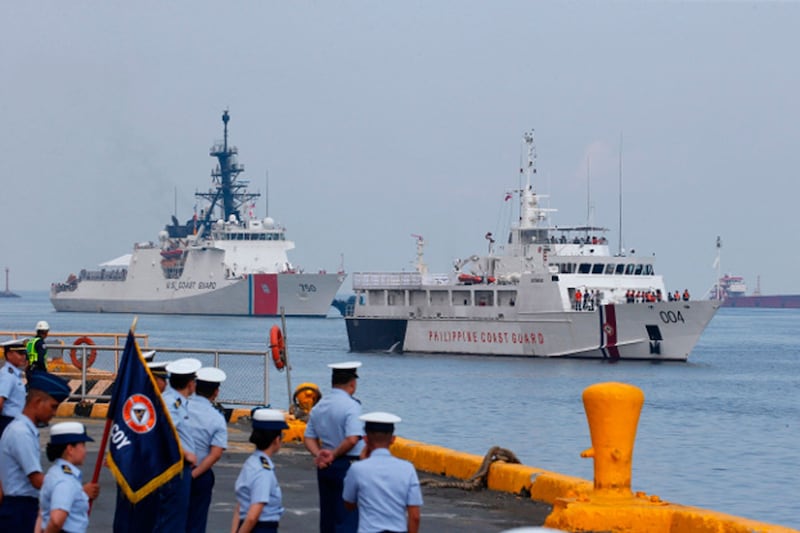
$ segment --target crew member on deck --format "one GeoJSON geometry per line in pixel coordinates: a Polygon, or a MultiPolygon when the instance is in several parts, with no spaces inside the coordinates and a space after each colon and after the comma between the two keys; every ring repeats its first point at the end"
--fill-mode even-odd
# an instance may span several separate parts
{"type": "Polygon", "coordinates": [[[364,445],[361,439],[363,432],[362,422],[358,419],[361,414],[361,405],[353,396],[357,387],[357,369],[361,366],[361,362],[346,362],[327,365],[332,369],[332,389],[311,411],[305,433],[304,444],[313,456],[317,471],[318,486],[320,501],[320,533],[356,533],[358,526],[358,514],[346,511],[342,497],[343,482],[351,463],[358,460],[364,445]]]}
{"type": "Polygon", "coordinates": [[[394,425],[402,420],[392,413],[374,412],[359,417],[365,422],[365,435],[366,459],[351,466],[344,480],[343,498],[347,509],[358,510],[360,531],[371,532],[399,532],[418,533],[420,521],[420,508],[423,503],[419,482],[415,467],[410,462],[393,457],[388,449],[394,441],[394,425]]]}
{"type": "Polygon", "coordinates": [[[0,370],[0,437],[7,426],[16,417],[21,414],[25,403],[26,391],[22,376],[27,364],[25,340],[19,339],[2,343],[6,363],[0,370]]]}
{"type": "Polygon", "coordinates": [[[252,432],[248,441],[256,445],[256,451],[250,455],[243,465],[235,484],[236,504],[234,511],[231,531],[239,533],[253,532],[268,533],[277,533],[280,519],[284,511],[282,504],[282,493],[276,477],[272,457],[280,449],[282,442],[282,431],[289,427],[282,412],[274,409],[261,408],[254,411],[252,417],[252,432]]]}
{"type": "Polygon", "coordinates": [[[45,424],[53,418],[60,402],[64,401],[70,395],[70,389],[66,381],[52,374],[39,371],[32,374],[28,384],[28,393],[22,414],[8,425],[0,440],[0,485],[3,491],[3,498],[0,504],[0,532],[29,532],[34,531],[39,509],[39,492],[45,479],[40,460],[40,445],[38,424],[45,424]]]}
{"type": "Polygon", "coordinates": [[[50,432],[50,441],[47,445],[46,452],[48,459],[54,463],[45,476],[40,498],[42,517],[42,526],[45,533],[67,532],[72,533],[85,533],[89,523],[89,501],[98,497],[100,490],[99,482],[82,484],[82,475],[79,467],[83,464],[86,454],[86,442],[95,440],[89,437],[83,424],[76,422],[63,422],[54,425],[50,432]]]}
{"type": "Polygon", "coordinates": [[[42,320],[36,323],[36,336],[31,339],[27,342],[28,365],[27,372],[29,377],[32,372],[40,370],[47,371],[47,348],[45,340],[49,333],[50,326],[47,322],[42,320]]]}
{"type": "Polygon", "coordinates": [[[189,422],[195,445],[197,465],[191,472],[192,477],[187,532],[205,532],[215,478],[212,468],[221,457],[228,444],[227,424],[223,415],[213,404],[219,393],[220,384],[227,378],[225,372],[216,367],[204,367],[197,370],[196,392],[189,403],[189,422]]]}

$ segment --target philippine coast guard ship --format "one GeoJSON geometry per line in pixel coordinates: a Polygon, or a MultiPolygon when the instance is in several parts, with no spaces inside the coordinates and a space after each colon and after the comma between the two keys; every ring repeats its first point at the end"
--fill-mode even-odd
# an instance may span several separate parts
{"type": "Polygon", "coordinates": [[[172,223],[159,233],[157,242],[137,243],[132,253],[100,265],[100,270],[81,270],[78,276],[71,274],[65,282],[52,285],[50,299],[56,311],[224,315],[278,315],[283,307],[286,316],[326,316],[335,295],[345,278],[345,273],[305,273],[290,264],[287,253],[296,246],[286,238],[286,231],[271,218],[258,219],[253,216],[254,201],[260,194],[247,192],[247,181],[236,179],[245,168],[237,162],[238,148],[228,145],[228,123],[230,118],[227,109],[222,116],[225,140],[212,146],[209,153],[220,163],[212,172],[212,187],[208,192],[196,193],[196,197],[208,201],[208,206],[182,225],[173,215],[172,223]]]}
{"type": "Polygon", "coordinates": [[[685,361],[700,336],[720,305],[719,301],[676,299],[666,290],[662,277],[654,272],[654,258],[610,253],[604,228],[588,226],[562,227],[548,225],[548,209],[540,207],[540,196],[534,191],[535,153],[533,133],[524,134],[527,157],[524,188],[512,192],[519,197],[520,218],[511,228],[507,244],[495,248],[491,234],[485,236],[490,241],[488,254],[456,261],[454,271],[448,274],[429,274],[422,260],[423,239],[418,239],[417,272],[353,273],[354,301],[345,318],[351,351],[390,351],[459,354],[685,361]]]}

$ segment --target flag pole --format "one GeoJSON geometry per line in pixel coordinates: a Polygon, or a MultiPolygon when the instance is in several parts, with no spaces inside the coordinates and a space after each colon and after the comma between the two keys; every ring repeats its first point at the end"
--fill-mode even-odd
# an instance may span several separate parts
{"type": "MultiPolygon", "coordinates": [[[[111,413],[107,413],[106,417],[106,421],[103,433],[93,474],[91,481],[91,483],[97,483],[98,481],[108,441],[112,419],[109,415],[111,413]]],[[[135,316],[132,324],[130,330],[131,333],[135,333],[135,330],[139,316],[135,316]]],[[[94,500],[90,500],[88,513],[90,514],[94,500]]]]}

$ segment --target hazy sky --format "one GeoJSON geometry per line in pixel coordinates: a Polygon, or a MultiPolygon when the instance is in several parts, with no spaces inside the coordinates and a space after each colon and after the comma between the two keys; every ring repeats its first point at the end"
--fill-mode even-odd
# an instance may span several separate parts
{"type": "Polygon", "coordinates": [[[657,256],[656,268],[670,287],[702,293],[714,282],[715,236],[723,236],[722,269],[744,275],[752,288],[760,274],[762,293],[800,292],[797,264],[798,148],[800,144],[800,4],[669,2],[422,2],[262,1],[26,2],[8,0],[0,8],[0,145],[4,231],[0,234],[1,266],[11,267],[12,289],[48,290],[50,283],[130,251],[134,242],[154,240],[174,210],[176,188],[179,219],[190,218],[196,190],[207,190],[214,161],[207,150],[221,135],[221,111],[231,109],[230,133],[254,189],[264,193],[269,172],[269,214],[286,226],[297,247],[290,259],[307,270],[337,269],[342,253],[347,271],[411,269],[416,247],[412,233],[426,237],[426,261],[435,273],[449,270],[454,259],[486,250],[485,232],[502,233],[509,219],[503,193],[517,185],[523,131],[536,128],[540,193],[550,193],[557,225],[583,224],[587,218],[587,163],[589,159],[594,222],[609,227],[613,250],[618,246],[618,155],[620,134],[624,135],[624,247],[657,256]]]}

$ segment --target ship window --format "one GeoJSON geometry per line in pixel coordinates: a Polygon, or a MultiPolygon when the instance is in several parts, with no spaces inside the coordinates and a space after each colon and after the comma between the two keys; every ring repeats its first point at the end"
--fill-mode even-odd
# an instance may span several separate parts
{"type": "Polygon", "coordinates": [[[368,305],[377,306],[384,305],[384,300],[382,291],[367,291],[366,295],[368,301],[368,305]]]}
{"type": "Polygon", "coordinates": [[[642,264],[637,264],[635,270],[634,275],[640,275],[642,274],[643,266],[642,264]]]}
{"type": "Polygon", "coordinates": [[[491,291],[475,291],[475,305],[480,306],[494,306],[494,293],[491,291]]]}
{"type": "Polygon", "coordinates": [[[449,296],[447,291],[433,290],[430,294],[431,305],[449,305],[449,296]]]}
{"type": "Polygon", "coordinates": [[[591,264],[587,263],[580,263],[578,272],[581,274],[586,274],[590,273],[591,268],[591,264]]]}
{"type": "Polygon", "coordinates": [[[393,306],[401,306],[405,305],[404,291],[400,290],[390,290],[387,295],[388,299],[388,305],[393,306]]]}
{"type": "Polygon", "coordinates": [[[453,291],[452,295],[452,299],[453,305],[458,306],[465,306],[470,305],[471,299],[471,295],[470,291],[462,291],[453,291]]]}
{"type": "Polygon", "coordinates": [[[498,305],[503,306],[509,306],[513,307],[515,305],[516,297],[516,291],[498,291],[497,295],[498,301],[498,305]]]}
{"type": "Polygon", "coordinates": [[[628,264],[626,265],[625,274],[628,275],[632,275],[634,271],[634,265],[632,264],[628,264]]]}
{"type": "Polygon", "coordinates": [[[653,266],[648,264],[649,265],[645,265],[645,275],[654,275],[654,271],[653,266]]]}
{"type": "Polygon", "coordinates": [[[602,274],[604,270],[605,265],[601,263],[597,263],[599,264],[594,264],[592,268],[592,274],[602,274]]]}
{"type": "Polygon", "coordinates": [[[617,275],[621,275],[623,274],[625,269],[625,265],[623,264],[618,264],[616,265],[615,274],[617,275]]]}
{"type": "Polygon", "coordinates": [[[410,304],[414,306],[423,306],[428,304],[427,299],[425,291],[414,291],[410,293],[410,304]]]}
{"type": "Polygon", "coordinates": [[[605,274],[607,274],[609,275],[614,273],[614,264],[610,264],[612,263],[608,264],[607,264],[605,268],[605,274]]]}

